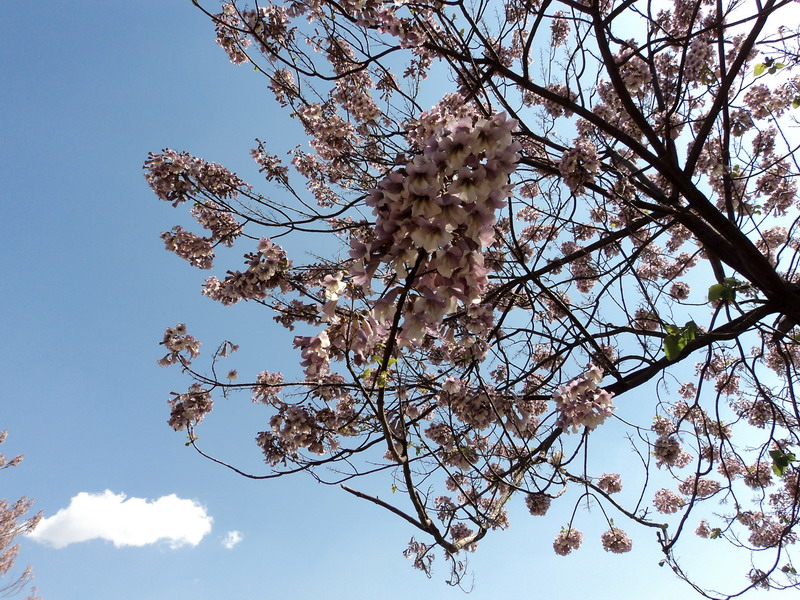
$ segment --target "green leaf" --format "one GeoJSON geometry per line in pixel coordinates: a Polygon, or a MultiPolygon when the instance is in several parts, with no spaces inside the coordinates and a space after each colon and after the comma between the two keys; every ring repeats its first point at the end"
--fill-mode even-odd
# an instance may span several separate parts
{"type": "Polygon", "coordinates": [[[398,488],[397,487],[395,484],[392,484],[391,488],[391,492],[394,493],[396,493],[398,488]]]}
{"type": "Polygon", "coordinates": [[[731,277],[729,277],[724,279],[722,283],[715,284],[709,287],[708,294],[708,300],[713,303],[718,301],[727,302],[735,301],[737,289],[741,287],[742,283],[736,279],[731,277]]]}
{"type": "Polygon", "coordinates": [[[785,453],[779,449],[774,449],[769,451],[770,456],[773,460],[773,465],[772,469],[775,474],[780,477],[783,477],[790,464],[796,460],[794,453],[785,453]]]}
{"type": "Polygon", "coordinates": [[[716,302],[720,300],[725,289],[725,286],[722,284],[715,284],[710,286],[708,290],[708,298],[709,302],[716,302]]]}
{"type": "Polygon", "coordinates": [[[668,336],[664,341],[664,352],[667,358],[671,362],[675,360],[680,353],[681,349],[678,341],[676,337],[668,336]]]}
{"type": "Polygon", "coordinates": [[[667,335],[664,339],[663,348],[666,357],[670,362],[675,361],[688,343],[696,339],[698,331],[697,324],[693,321],[689,321],[682,328],[675,325],[665,325],[667,335]]]}
{"type": "Polygon", "coordinates": [[[795,109],[800,108],[800,97],[796,97],[792,102],[791,106],[795,109]]]}
{"type": "Polygon", "coordinates": [[[763,74],[767,68],[767,65],[764,63],[760,63],[755,66],[754,71],[755,76],[759,76],[763,74]]]}

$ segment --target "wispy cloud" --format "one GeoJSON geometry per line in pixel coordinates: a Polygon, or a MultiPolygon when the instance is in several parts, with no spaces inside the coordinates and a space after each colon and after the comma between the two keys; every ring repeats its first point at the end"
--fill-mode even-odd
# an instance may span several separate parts
{"type": "Polygon", "coordinates": [[[128,546],[143,546],[166,540],[174,548],[186,545],[196,546],[211,529],[213,520],[202,506],[193,500],[182,499],[173,494],[150,500],[143,498],[126,498],[125,494],[116,494],[108,490],[97,494],[81,492],[72,498],[69,505],[52,516],[42,520],[37,527],[28,537],[61,549],[69,544],[102,538],[111,542],[117,547],[128,546]]]}
{"type": "Polygon", "coordinates": [[[222,543],[223,547],[229,550],[235,546],[242,541],[243,537],[240,531],[234,530],[227,532],[227,533],[222,543]]]}

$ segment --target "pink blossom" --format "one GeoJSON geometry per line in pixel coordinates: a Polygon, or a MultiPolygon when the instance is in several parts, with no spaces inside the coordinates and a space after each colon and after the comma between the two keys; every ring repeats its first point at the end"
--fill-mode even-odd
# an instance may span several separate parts
{"type": "Polygon", "coordinates": [[[700,498],[705,498],[711,496],[720,490],[721,486],[717,481],[701,477],[690,476],[681,483],[678,488],[680,492],[686,496],[691,496],[695,495],[700,498]]]}
{"type": "Polygon", "coordinates": [[[583,540],[583,534],[578,530],[571,527],[563,528],[554,541],[553,546],[554,550],[558,555],[565,556],[569,554],[574,550],[578,549],[581,545],[583,540]]]}
{"type": "Polygon", "coordinates": [[[601,538],[602,546],[605,551],[619,554],[631,551],[632,547],[632,542],[625,532],[617,528],[613,527],[602,534],[601,538]]]}
{"type": "Polygon", "coordinates": [[[165,332],[164,336],[160,345],[164,345],[167,349],[169,353],[159,360],[158,364],[162,366],[168,366],[173,364],[180,363],[185,366],[190,364],[192,360],[198,356],[200,352],[200,342],[187,333],[186,327],[183,323],[179,323],[173,328],[168,328],[165,332]]]}
{"type": "Polygon", "coordinates": [[[595,176],[599,171],[599,163],[596,146],[586,138],[579,138],[574,141],[573,148],[565,151],[559,165],[559,170],[566,186],[575,194],[582,194],[585,185],[593,182],[595,176]]]}
{"type": "Polygon", "coordinates": [[[251,401],[261,403],[268,404],[277,399],[283,383],[283,375],[280,373],[271,373],[267,371],[263,371],[257,375],[256,383],[252,389],[253,396],[251,401]]]}
{"type": "Polygon", "coordinates": [[[191,156],[187,153],[179,153],[171,149],[165,149],[159,154],[150,153],[144,165],[146,179],[156,195],[174,206],[203,194],[207,194],[215,198],[234,198],[242,191],[250,188],[240,178],[220,165],[191,156]]]}
{"type": "Polygon", "coordinates": [[[526,495],[525,499],[526,505],[531,515],[538,516],[545,515],[547,512],[551,504],[551,498],[543,493],[531,493],[526,495]]]}
{"type": "Polygon", "coordinates": [[[621,478],[619,474],[603,474],[597,482],[597,486],[602,490],[609,494],[612,494],[620,492],[622,488],[621,478]]]}
{"type": "Polygon", "coordinates": [[[559,415],[556,424],[566,430],[571,429],[574,434],[582,427],[593,429],[604,422],[612,413],[613,409],[611,403],[613,395],[597,386],[602,379],[604,371],[595,365],[591,365],[584,375],[574,379],[567,384],[562,386],[553,396],[559,415]]]}
{"type": "Polygon", "coordinates": [[[190,387],[189,391],[183,394],[176,394],[168,400],[171,408],[171,414],[168,423],[173,429],[177,431],[182,430],[189,426],[195,425],[201,422],[206,414],[212,411],[213,403],[209,390],[201,388],[200,384],[195,383],[190,387]]]}
{"type": "Polygon", "coordinates": [[[711,534],[708,524],[705,520],[701,520],[698,526],[695,531],[695,534],[702,538],[709,538],[711,534]]]}
{"type": "Polygon", "coordinates": [[[684,453],[680,444],[674,436],[670,435],[661,435],[655,442],[653,446],[653,452],[656,459],[656,464],[660,467],[664,465],[669,466],[676,466],[679,460],[684,453]]]}
{"type": "Polygon", "coordinates": [[[659,512],[666,514],[676,513],[685,503],[683,499],[673,492],[667,489],[661,489],[656,492],[654,498],[654,505],[659,512]]]}

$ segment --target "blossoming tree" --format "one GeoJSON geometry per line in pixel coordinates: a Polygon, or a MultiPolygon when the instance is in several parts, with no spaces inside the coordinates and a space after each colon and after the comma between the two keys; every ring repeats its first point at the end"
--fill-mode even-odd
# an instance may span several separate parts
{"type": "MultiPolygon", "coordinates": [[[[9,597],[22,591],[32,578],[32,571],[30,567],[25,568],[20,575],[12,575],[19,550],[19,545],[13,543],[17,537],[33,530],[42,518],[41,513],[29,518],[25,518],[31,507],[32,501],[24,497],[10,504],[6,499],[0,499],[0,578],[11,577],[11,582],[0,582],[0,597],[9,597]]],[[[22,462],[22,455],[9,459],[0,452],[0,471],[17,466],[22,462]]],[[[40,600],[34,587],[27,600],[40,600]]],[[[0,445],[6,441],[6,431],[0,431],[0,445]]]]}
{"type": "MultiPolygon", "coordinates": [[[[313,0],[209,6],[193,1],[214,22],[217,42],[236,64],[248,64],[266,77],[276,100],[306,131],[311,146],[294,150],[287,165],[261,141],[251,153],[273,190],[269,198],[220,165],[170,149],[148,156],[144,174],[158,197],[177,206],[187,203],[206,236],[176,227],[162,235],[167,248],[200,269],[211,269],[218,246],[242,247],[246,267],[206,279],[202,293],[224,304],[260,302],[284,328],[297,329],[298,373],[265,370],[243,382],[196,364],[200,345],[182,323],[165,331],[163,365],[178,365],[193,379],[187,392],[172,396],[170,424],[198,448],[195,429],[211,410],[214,394],[247,393],[264,408],[266,426],[255,436],[269,469],[264,478],[306,471],[404,519],[416,533],[405,553],[427,572],[437,551],[450,561],[455,582],[463,571],[462,558],[491,530],[506,528],[510,503],[520,502],[536,517],[558,502],[575,505],[570,522],[555,525],[553,549],[563,556],[582,546],[581,519],[603,519],[608,528],[599,541],[608,552],[629,552],[635,539],[660,544],[666,564],[687,579],[674,551],[687,536],[709,537],[708,544],[728,543],[753,558],[740,587],[711,597],[755,587],[799,587],[792,556],[800,514],[796,451],[800,442],[800,415],[794,389],[800,365],[800,238],[796,117],[800,99],[797,3],[789,0],[556,0],[461,1],[313,0]],[[304,265],[275,242],[284,234],[333,239],[340,249],[304,265]],[[611,473],[589,442],[607,435],[630,451],[629,472],[611,473]],[[361,477],[384,478],[391,500],[357,489],[361,477]],[[586,503],[603,509],[583,514],[586,503]]],[[[213,367],[237,347],[226,340],[210,358],[213,367]]]]}

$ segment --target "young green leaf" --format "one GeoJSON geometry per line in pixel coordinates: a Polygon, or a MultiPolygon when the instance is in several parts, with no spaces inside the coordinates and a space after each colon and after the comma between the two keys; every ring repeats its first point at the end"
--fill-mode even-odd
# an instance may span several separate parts
{"type": "Polygon", "coordinates": [[[773,464],[772,469],[775,474],[780,477],[783,477],[790,464],[795,461],[796,457],[793,453],[785,453],[779,449],[774,449],[769,451],[770,456],[773,460],[773,464]]]}
{"type": "Polygon", "coordinates": [[[689,321],[682,328],[675,325],[665,325],[667,335],[664,339],[663,348],[666,358],[670,361],[676,360],[687,344],[697,337],[698,329],[694,321],[689,321]]]}
{"type": "Polygon", "coordinates": [[[708,298],[709,302],[730,302],[735,300],[737,289],[743,284],[735,278],[729,277],[724,279],[722,283],[713,284],[708,291],[708,298]]]}

